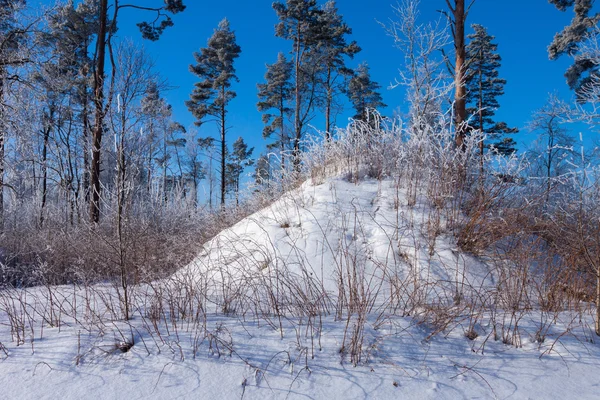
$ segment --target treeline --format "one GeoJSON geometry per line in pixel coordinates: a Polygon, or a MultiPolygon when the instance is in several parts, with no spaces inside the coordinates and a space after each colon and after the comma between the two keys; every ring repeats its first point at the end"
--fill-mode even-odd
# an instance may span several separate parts
{"type": "MultiPolygon", "coordinates": [[[[114,0],[72,0],[38,15],[24,0],[0,0],[0,226],[2,259],[46,259],[45,240],[59,232],[86,230],[102,237],[119,255],[109,263],[120,266],[128,256],[123,237],[169,231],[164,224],[180,224],[170,232],[177,238],[191,227],[180,218],[192,221],[207,209],[222,213],[245,202],[240,193],[249,182],[258,192],[273,193],[281,180],[301,178],[302,153],[310,121],[319,118],[325,141],[335,141],[335,118],[351,105],[355,121],[370,121],[371,111],[385,108],[380,85],[371,78],[369,64],[359,59],[361,50],[334,1],[290,0],[272,3],[276,23],[274,35],[283,39],[286,47],[267,62],[264,80],[256,83],[257,103],[250,106],[263,116],[263,137],[269,142],[264,153],[256,155],[247,138],[233,137],[228,129],[230,103],[236,97],[236,62],[243,49],[237,44],[235,30],[225,17],[203,47],[190,57],[189,71],[198,78],[185,105],[195,118],[196,128],[185,127],[173,118],[173,106],[164,97],[169,81],[156,70],[152,58],[130,40],[119,39],[116,34],[124,8],[143,21],[138,24],[141,38],[154,41],[173,25],[177,13],[188,12],[182,0],[153,1],[144,6],[114,0]],[[217,124],[218,138],[204,135],[206,124],[217,124]],[[35,238],[35,249],[26,247],[23,237],[35,238]],[[254,167],[253,182],[243,176],[250,166],[254,167]]],[[[395,8],[397,18],[381,25],[404,57],[396,83],[407,88],[407,113],[401,117],[420,130],[440,124],[439,112],[451,103],[457,155],[470,137],[482,137],[477,143],[480,159],[479,174],[483,176],[485,153],[511,155],[517,150],[512,134],[518,130],[495,117],[506,82],[500,75],[501,59],[495,39],[483,25],[471,25],[473,33],[467,34],[469,10],[475,3],[462,0],[440,1],[442,19],[448,25],[420,22],[418,2],[406,0],[395,8]]],[[[536,114],[531,127],[549,143],[528,154],[541,161],[536,164],[544,173],[548,195],[572,153],[571,142],[561,127],[567,107],[555,101],[536,114]]],[[[568,72],[569,81],[582,99],[592,99],[597,65],[592,58],[580,58],[568,72]]],[[[570,53],[583,39],[567,28],[550,48],[552,58],[570,53]]],[[[589,8],[577,8],[574,23],[589,16],[589,8]]],[[[555,2],[559,9],[569,8],[567,3],[555,2]]]]}
{"type": "MultiPolygon", "coordinates": [[[[169,83],[156,69],[150,56],[129,40],[116,38],[121,9],[130,8],[149,21],[138,23],[142,39],[155,40],[173,23],[170,15],[185,11],[184,2],[172,0],[142,7],[117,1],[87,0],[58,5],[37,18],[24,0],[3,1],[0,35],[3,39],[1,85],[3,129],[0,138],[0,193],[8,193],[7,198],[0,202],[0,216],[24,201],[37,210],[37,225],[43,226],[51,207],[60,208],[65,220],[72,224],[86,219],[94,223],[116,210],[121,215],[130,203],[157,205],[181,200],[194,209],[198,204],[198,198],[205,199],[211,208],[218,200],[222,208],[231,193],[238,204],[245,168],[255,163],[252,150],[243,138],[229,138],[227,120],[229,102],[235,97],[235,62],[242,50],[227,19],[222,21],[207,42],[194,56],[196,63],[188,68],[199,78],[186,105],[196,119],[197,129],[188,129],[173,119],[172,106],[163,98],[169,83]],[[220,136],[202,137],[202,124],[217,123],[220,136]],[[208,194],[200,193],[200,182],[207,180],[208,194]]],[[[368,109],[383,106],[378,84],[370,80],[367,64],[363,64],[354,71],[346,63],[361,50],[356,43],[348,39],[351,32],[332,0],[320,6],[313,0],[273,4],[279,22],[275,34],[289,41],[290,60],[282,53],[273,55],[277,61],[267,66],[264,82],[258,84],[258,108],[265,122],[264,137],[274,139],[257,161],[256,180],[260,183],[271,182],[275,171],[299,166],[299,154],[307,123],[318,113],[322,113],[326,121],[325,131],[332,131],[334,118],[345,106],[342,96],[350,98],[359,118],[368,109]]]]}

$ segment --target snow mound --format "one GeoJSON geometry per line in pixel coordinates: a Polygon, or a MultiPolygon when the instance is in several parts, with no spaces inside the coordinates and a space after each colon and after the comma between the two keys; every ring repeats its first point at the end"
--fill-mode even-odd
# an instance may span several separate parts
{"type": "Polygon", "coordinates": [[[457,250],[452,233],[453,211],[407,189],[398,188],[392,180],[351,182],[335,178],[317,186],[309,182],[209,240],[195,260],[167,279],[127,288],[130,320],[123,319],[124,295],[120,282],[0,290],[0,383],[3,399],[31,399],[48,398],[77,399],[91,395],[99,399],[231,399],[330,399],[583,398],[597,398],[596,378],[600,372],[600,356],[590,304],[582,303],[564,311],[520,306],[522,290],[499,289],[500,267],[457,250]]]}
{"type": "Polygon", "coordinates": [[[405,190],[399,189],[392,180],[379,181],[371,180],[356,184],[340,179],[334,179],[319,185],[312,185],[309,181],[262,210],[246,218],[208,242],[199,256],[190,264],[175,275],[176,279],[187,277],[202,283],[215,303],[226,303],[227,308],[241,298],[256,297],[256,292],[282,284],[275,295],[294,295],[285,292],[291,284],[311,298],[326,298],[334,303],[347,300],[355,289],[359,289],[379,306],[389,302],[399,288],[426,286],[431,288],[427,293],[428,298],[445,300],[468,287],[479,287],[490,282],[488,268],[476,259],[460,252],[456,247],[455,240],[449,233],[444,211],[429,204],[426,198],[419,198],[415,204],[409,204],[405,190]]]}

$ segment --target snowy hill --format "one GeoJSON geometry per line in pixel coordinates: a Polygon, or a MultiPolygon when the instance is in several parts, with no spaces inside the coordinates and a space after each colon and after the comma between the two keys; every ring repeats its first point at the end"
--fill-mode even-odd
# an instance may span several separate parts
{"type": "Polygon", "coordinates": [[[356,184],[337,177],[316,185],[308,182],[213,238],[193,262],[168,279],[127,289],[131,320],[123,321],[124,290],[117,285],[81,285],[0,290],[0,383],[4,398],[95,398],[168,399],[181,398],[232,399],[236,398],[427,399],[486,398],[598,398],[594,379],[600,372],[600,350],[593,334],[593,320],[585,303],[573,311],[507,307],[509,290],[500,290],[503,268],[458,250],[450,225],[457,219],[450,209],[435,206],[422,193],[412,197],[392,180],[366,180],[356,184]]]}

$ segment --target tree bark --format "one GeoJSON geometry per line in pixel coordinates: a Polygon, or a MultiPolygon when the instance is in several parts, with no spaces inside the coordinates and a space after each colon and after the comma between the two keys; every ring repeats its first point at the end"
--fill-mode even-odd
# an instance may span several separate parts
{"type": "MultiPolygon", "coordinates": [[[[4,123],[4,117],[0,109],[0,234],[4,233],[4,181],[5,159],[5,143],[6,127],[4,123]]],[[[4,85],[5,69],[0,67],[0,105],[4,104],[3,103],[4,97],[4,85]]]]}
{"type": "MultiPolygon", "coordinates": [[[[300,167],[300,141],[302,133],[302,128],[300,118],[300,103],[301,99],[300,92],[300,45],[301,47],[300,38],[300,34],[296,37],[295,72],[295,111],[294,120],[295,134],[293,154],[294,160],[294,166],[297,172],[300,167]]],[[[298,21],[297,31],[300,32],[300,24],[298,21]]]]}
{"type": "Polygon", "coordinates": [[[100,4],[99,29],[97,41],[97,58],[94,83],[95,123],[92,141],[92,158],[90,182],[91,188],[90,215],[90,221],[93,223],[98,223],[100,219],[100,194],[101,190],[100,181],[100,161],[104,119],[104,82],[105,66],[106,48],[107,18],[108,0],[100,0],[100,4]]]}
{"type": "Polygon", "coordinates": [[[325,130],[326,140],[329,141],[331,140],[330,127],[331,129],[331,105],[333,101],[332,99],[331,76],[331,66],[328,65],[327,70],[327,95],[326,99],[325,122],[325,130]]]}
{"type": "Polygon", "coordinates": [[[285,177],[285,149],[287,138],[285,134],[285,129],[284,116],[285,118],[284,109],[285,108],[284,101],[284,95],[283,88],[280,88],[280,103],[279,107],[280,115],[280,137],[281,165],[282,183],[285,177]]]}
{"type": "Polygon", "coordinates": [[[465,64],[466,57],[465,36],[465,23],[466,19],[465,4],[465,0],[455,0],[455,8],[452,9],[454,17],[454,25],[453,36],[456,56],[455,67],[455,96],[454,100],[456,132],[455,142],[457,147],[463,148],[466,134],[466,107],[465,64]]]}
{"type": "Polygon", "coordinates": [[[600,335],[600,269],[599,267],[596,271],[596,315],[595,328],[595,332],[599,337],[600,335]]]}
{"type": "Polygon", "coordinates": [[[221,207],[224,208],[225,207],[226,185],[226,172],[225,168],[226,164],[226,146],[225,137],[226,133],[225,116],[225,88],[223,85],[221,89],[221,94],[223,101],[221,107],[221,171],[221,207]]]}
{"type": "Polygon", "coordinates": [[[53,112],[54,111],[50,111],[49,116],[49,120],[46,127],[44,131],[43,145],[42,154],[42,196],[40,210],[40,217],[39,221],[40,227],[43,227],[44,219],[44,211],[47,199],[47,154],[49,142],[50,133],[52,128],[53,112]]]}

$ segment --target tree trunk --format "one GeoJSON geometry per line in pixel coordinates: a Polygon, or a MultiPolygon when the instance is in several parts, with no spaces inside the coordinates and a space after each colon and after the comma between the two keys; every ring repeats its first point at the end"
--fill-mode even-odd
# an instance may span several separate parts
{"type": "Polygon", "coordinates": [[[331,66],[328,66],[327,69],[327,81],[326,79],[327,87],[326,105],[325,114],[325,130],[326,140],[329,141],[331,140],[330,127],[331,129],[331,108],[332,100],[331,75],[331,66]]]}
{"type": "Polygon", "coordinates": [[[90,183],[91,187],[90,220],[93,223],[98,223],[100,219],[100,166],[101,144],[103,132],[104,116],[104,81],[106,46],[107,18],[108,0],[100,0],[99,32],[97,42],[97,58],[94,84],[95,124],[92,141],[92,159],[90,183]]]}
{"type": "Polygon", "coordinates": [[[458,148],[464,148],[464,142],[466,134],[466,98],[465,75],[465,70],[464,66],[466,58],[465,37],[465,23],[466,19],[465,8],[465,0],[455,0],[455,7],[453,11],[454,17],[454,43],[456,56],[455,67],[455,100],[454,98],[456,132],[455,143],[458,148]]]}
{"type": "MultiPolygon", "coordinates": [[[[483,99],[482,72],[480,68],[479,73],[479,100],[478,105],[479,109],[478,111],[479,123],[479,127],[481,135],[483,135],[483,99]]],[[[483,181],[484,165],[484,144],[483,137],[479,144],[480,156],[480,172],[481,178],[483,181]]]]}
{"type": "MultiPolygon", "coordinates": [[[[4,115],[3,116],[0,110],[0,234],[4,233],[4,182],[5,160],[5,143],[6,127],[4,123],[4,115]]],[[[5,72],[6,72],[4,68],[0,68],[0,105],[3,105],[4,95],[4,82],[5,72]]]]}
{"type": "Polygon", "coordinates": [[[163,204],[166,206],[168,202],[167,187],[167,141],[166,132],[163,132],[163,155],[162,159],[163,165],[162,164],[163,170],[163,204]]]}
{"type": "Polygon", "coordinates": [[[42,155],[42,196],[40,210],[40,216],[39,220],[40,228],[43,227],[44,219],[44,211],[47,199],[47,153],[48,149],[50,132],[51,132],[52,116],[53,112],[51,111],[47,127],[45,128],[44,133],[42,155]]]}
{"type": "Polygon", "coordinates": [[[0,130],[0,234],[2,234],[4,230],[4,173],[5,167],[4,169],[5,157],[5,130],[3,126],[0,130]]]}
{"type": "MultiPolygon", "coordinates": [[[[83,93],[81,93],[82,97],[82,110],[81,114],[83,127],[82,137],[83,137],[83,191],[86,203],[89,203],[90,199],[89,193],[90,181],[89,139],[89,132],[90,128],[89,123],[89,101],[88,84],[89,68],[85,65],[83,71],[83,83],[81,87],[83,93]]],[[[89,46],[89,38],[84,41],[86,50],[89,46]]]]}
{"type": "Polygon", "coordinates": [[[84,90],[85,91],[84,96],[82,113],[83,131],[83,170],[83,191],[85,198],[86,204],[90,199],[89,195],[90,179],[90,171],[89,148],[89,138],[88,134],[89,132],[88,109],[88,102],[87,85],[85,85],[84,90]]]}
{"type": "MultiPolygon", "coordinates": [[[[284,117],[285,117],[284,110],[285,107],[284,102],[284,97],[283,88],[281,88],[280,93],[280,103],[279,107],[280,115],[280,134],[281,162],[280,160],[281,165],[282,183],[285,177],[285,149],[287,138],[285,134],[285,130],[284,117]]],[[[270,170],[270,165],[269,168],[270,170]]]]}
{"type": "Polygon", "coordinates": [[[213,205],[214,183],[215,178],[213,168],[213,166],[214,148],[211,146],[210,154],[209,159],[209,209],[211,210],[213,209],[213,205]]]}
{"type": "Polygon", "coordinates": [[[221,106],[221,122],[220,120],[221,126],[221,207],[224,208],[225,207],[226,185],[226,172],[225,168],[226,160],[226,147],[225,136],[226,132],[225,117],[225,88],[226,87],[222,86],[221,91],[221,95],[223,99],[221,106]]]}
{"type": "Polygon", "coordinates": [[[596,312],[595,331],[598,336],[600,336],[600,269],[599,267],[596,271],[596,312]]]}
{"type": "MultiPolygon", "coordinates": [[[[299,33],[295,40],[296,49],[295,62],[295,109],[294,122],[295,134],[293,154],[294,160],[294,166],[297,172],[300,167],[300,142],[302,131],[300,116],[300,103],[301,101],[300,90],[300,39],[299,33]]],[[[300,32],[299,21],[298,23],[297,31],[300,32]]]]}

